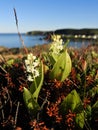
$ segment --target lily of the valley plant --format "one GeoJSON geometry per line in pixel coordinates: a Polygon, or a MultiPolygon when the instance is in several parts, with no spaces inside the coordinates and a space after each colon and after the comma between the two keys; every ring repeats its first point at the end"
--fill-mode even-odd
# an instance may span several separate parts
{"type": "Polygon", "coordinates": [[[66,48],[65,47],[63,44],[63,39],[62,41],[61,36],[57,35],[53,35],[52,38],[53,41],[50,46],[49,52],[45,54],[44,59],[45,57],[44,61],[46,61],[43,65],[43,62],[38,58],[31,53],[27,55],[27,59],[25,59],[25,63],[27,76],[28,81],[32,82],[29,88],[30,89],[24,88],[24,90],[23,97],[26,105],[30,114],[30,115],[35,116],[40,108],[39,104],[38,103],[38,99],[39,93],[43,84],[44,80],[44,71],[43,66],[44,66],[48,68],[49,76],[50,80],[58,80],[62,82],[67,78],[71,71],[71,60],[66,48]],[[45,64],[46,62],[48,63],[46,64],[45,64]],[[51,64],[51,68],[50,66],[51,64]]]}

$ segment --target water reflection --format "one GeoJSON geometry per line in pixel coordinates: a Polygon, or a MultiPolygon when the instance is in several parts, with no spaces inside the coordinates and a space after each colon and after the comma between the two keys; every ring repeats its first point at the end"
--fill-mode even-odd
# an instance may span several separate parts
{"type": "MultiPolygon", "coordinates": [[[[4,46],[10,48],[17,47],[21,47],[21,45],[22,47],[21,42],[19,38],[18,34],[0,34],[0,46],[4,46]]],[[[48,44],[49,42],[50,41],[46,41],[44,38],[44,36],[27,36],[29,35],[22,34],[22,37],[26,46],[29,47],[36,46],[34,45],[46,44],[44,43],[48,44]]],[[[72,40],[74,41],[70,41],[68,45],[69,48],[70,46],[73,47],[77,48],[84,47],[92,43],[90,40],[86,40],[78,41],[72,40]]]]}
{"type": "Polygon", "coordinates": [[[87,47],[88,45],[93,44],[88,40],[75,41],[71,40],[68,45],[68,47],[72,47],[77,48],[87,47]]]}

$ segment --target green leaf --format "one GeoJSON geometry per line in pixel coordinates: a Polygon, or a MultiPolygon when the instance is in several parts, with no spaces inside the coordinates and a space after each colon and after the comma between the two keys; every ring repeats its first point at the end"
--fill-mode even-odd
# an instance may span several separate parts
{"type": "Polygon", "coordinates": [[[10,59],[7,61],[6,62],[3,66],[5,68],[7,66],[11,67],[12,65],[15,61],[14,59],[10,59]]]}
{"type": "Polygon", "coordinates": [[[92,97],[94,98],[95,95],[98,94],[98,86],[97,86],[95,87],[94,87],[88,91],[88,94],[92,97]]]}
{"type": "Polygon", "coordinates": [[[92,111],[97,110],[98,110],[98,101],[96,101],[96,102],[92,107],[92,111]]]}
{"type": "Polygon", "coordinates": [[[30,113],[30,115],[36,116],[37,113],[39,109],[40,108],[38,103],[34,101],[36,100],[33,99],[33,97],[31,93],[28,89],[24,87],[23,96],[24,101],[29,113],[30,113]]]}
{"type": "Polygon", "coordinates": [[[92,115],[92,110],[91,105],[87,105],[85,110],[86,112],[86,116],[88,121],[91,121],[92,115]]]}
{"type": "Polygon", "coordinates": [[[96,101],[94,105],[92,107],[92,113],[96,115],[98,118],[98,101],[96,101]]]}
{"type": "Polygon", "coordinates": [[[54,65],[56,63],[57,59],[57,55],[56,55],[52,53],[53,54],[49,54],[48,57],[51,64],[54,65]]]}
{"type": "Polygon", "coordinates": [[[71,71],[71,67],[72,65],[70,57],[68,53],[67,54],[67,49],[66,51],[62,53],[59,57],[57,61],[54,65],[52,70],[51,71],[49,75],[50,79],[56,79],[62,81],[64,81],[67,77],[71,71]]]}
{"type": "Polygon", "coordinates": [[[98,101],[96,101],[94,105],[92,107],[92,116],[94,120],[97,120],[98,118],[98,101]]]}
{"type": "Polygon", "coordinates": [[[81,128],[82,129],[83,129],[85,122],[85,118],[83,110],[81,113],[76,114],[75,121],[77,126],[81,128]]]}
{"type": "Polygon", "coordinates": [[[44,67],[44,74],[45,74],[49,71],[49,67],[48,66],[44,64],[43,67],[44,65],[43,69],[44,67]]]}
{"type": "Polygon", "coordinates": [[[36,77],[34,82],[32,83],[30,87],[30,91],[32,94],[32,95],[36,102],[37,102],[38,96],[41,89],[42,84],[43,86],[44,74],[43,67],[43,63],[41,63],[40,70],[39,69],[40,76],[36,77]],[[36,83],[35,84],[35,82],[36,82],[36,83]]]}
{"type": "Polygon", "coordinates": [[[68,113],[69,109],[70,110],[73,112],[80,113],[83,109],[82,103],[80,98],[77,92],[75,91],[77,90],[72,90],[65,98],[63,102],[62,102],[60,107],[62,114],[64,114],[68,113]]]}
{"type": "Polygon", "coordinates": [[[66,96],[64,100],[61,104],[60,109],[60,113],[61,111],[62,115],[68,114],[69,110],[70,110],[74,113],[76,113],[75,121],[77,125],[77,127],[82,128],[83,128],[84,124],[84,118],[85,120],[83,109],[82,102],[77,92],[75,91],[77,90],[72,90],[71,93],[70,93],[66,96]]]}
{"type": "Polygon", "coordinates": [[[14,63],[14,59],[10,59],[7,61],[7,65],[10,66],[14,63]]]}
{"type": "Polygon", "coordinates": [[[65,45],[63,45],[65,49],[68,45],[70,41],[68,38],[67,41],[63,44],[65,45]]]}

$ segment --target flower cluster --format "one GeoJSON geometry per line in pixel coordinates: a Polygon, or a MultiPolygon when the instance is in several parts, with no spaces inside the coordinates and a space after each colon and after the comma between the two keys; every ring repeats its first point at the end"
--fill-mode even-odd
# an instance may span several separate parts
{"type": "Polygon", "coordinates": [[[52,38],[53,41],[50,48],[50,53],[52,50],[53,53],[58,55],[64,48],[63,47],[63,40],[62,40],[60,35],[53,35],[52,38]]]}
{"type": "Polygon", "coordinates": [[[28,73],[28,81],[34,81],[35,78],[39,76],[39,67],[40,63],[39,58],[38,60],[36,56],[35,56],[31,53],[27,55],[27,59],[25,61],[26,69],[28,73]]]}

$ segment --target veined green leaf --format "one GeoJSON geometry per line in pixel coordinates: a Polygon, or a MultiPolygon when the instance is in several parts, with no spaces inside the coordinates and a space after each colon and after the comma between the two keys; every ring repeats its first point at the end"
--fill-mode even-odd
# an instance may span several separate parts
{"type": "Polygon", "coordinates": [[[72,90],[65,98],[63,102],[62,102],[60,107],[62,115],[63,114],[65,114],[70,110],[73,112],[80,113],[83,109],[81,100],[77,92],[75,91],[77,90],[72,90]]]}
{"type": "Polygon", "coordinates": [[[69,111],[70,110],[74,113],[76,113],[75,121],[77,125],[77,127],[82,128],[84,127],[84,118],[85,120],[84,113],[82,103],[80,98],[77,92],[75,91],[77,90],[72,90],[71,93],[70,93],[66,96],[64,100],[61,104],[60,109],[60,111],[62,114],[63,115],[67,114],[69,111]]]}
{"type": "Polygon", "coordinates": [[[78,127],[81,127],[79,128],[83,129],[85,123],[85,119],[84,112],[83,110],[81,113],[76,114],[75,120],[78,127]]]}
{"type": "Polygon", "coordinates": [[[31,93],[28,89],[24,87],[23,97],[24,101],[29,113],[34,116],[36,116],[37,111],[38,113],[39,108],[40,108],[38,103],[34,101],[36,100],[33,99],[33,97],[31,93]]]}
{"type": "Polygon", "coordinates": [[[62,53],[59,57],[57,61],[54,65],[52,71],[51,69],[50,76],[49,74],[50,79],[56,79],[62,81],[64,81],[67,77],[71,71],[71,67],[72,65],[70,57],[68,53],[67,54],[67,49],[66,51],[62,53]]]}
{"type": "Polygon", "coordinates": [[[92,109],[91,105],[87,105],[85,110],[87,119],[90,121],[91,121],[92,115],[92,109]]]}

